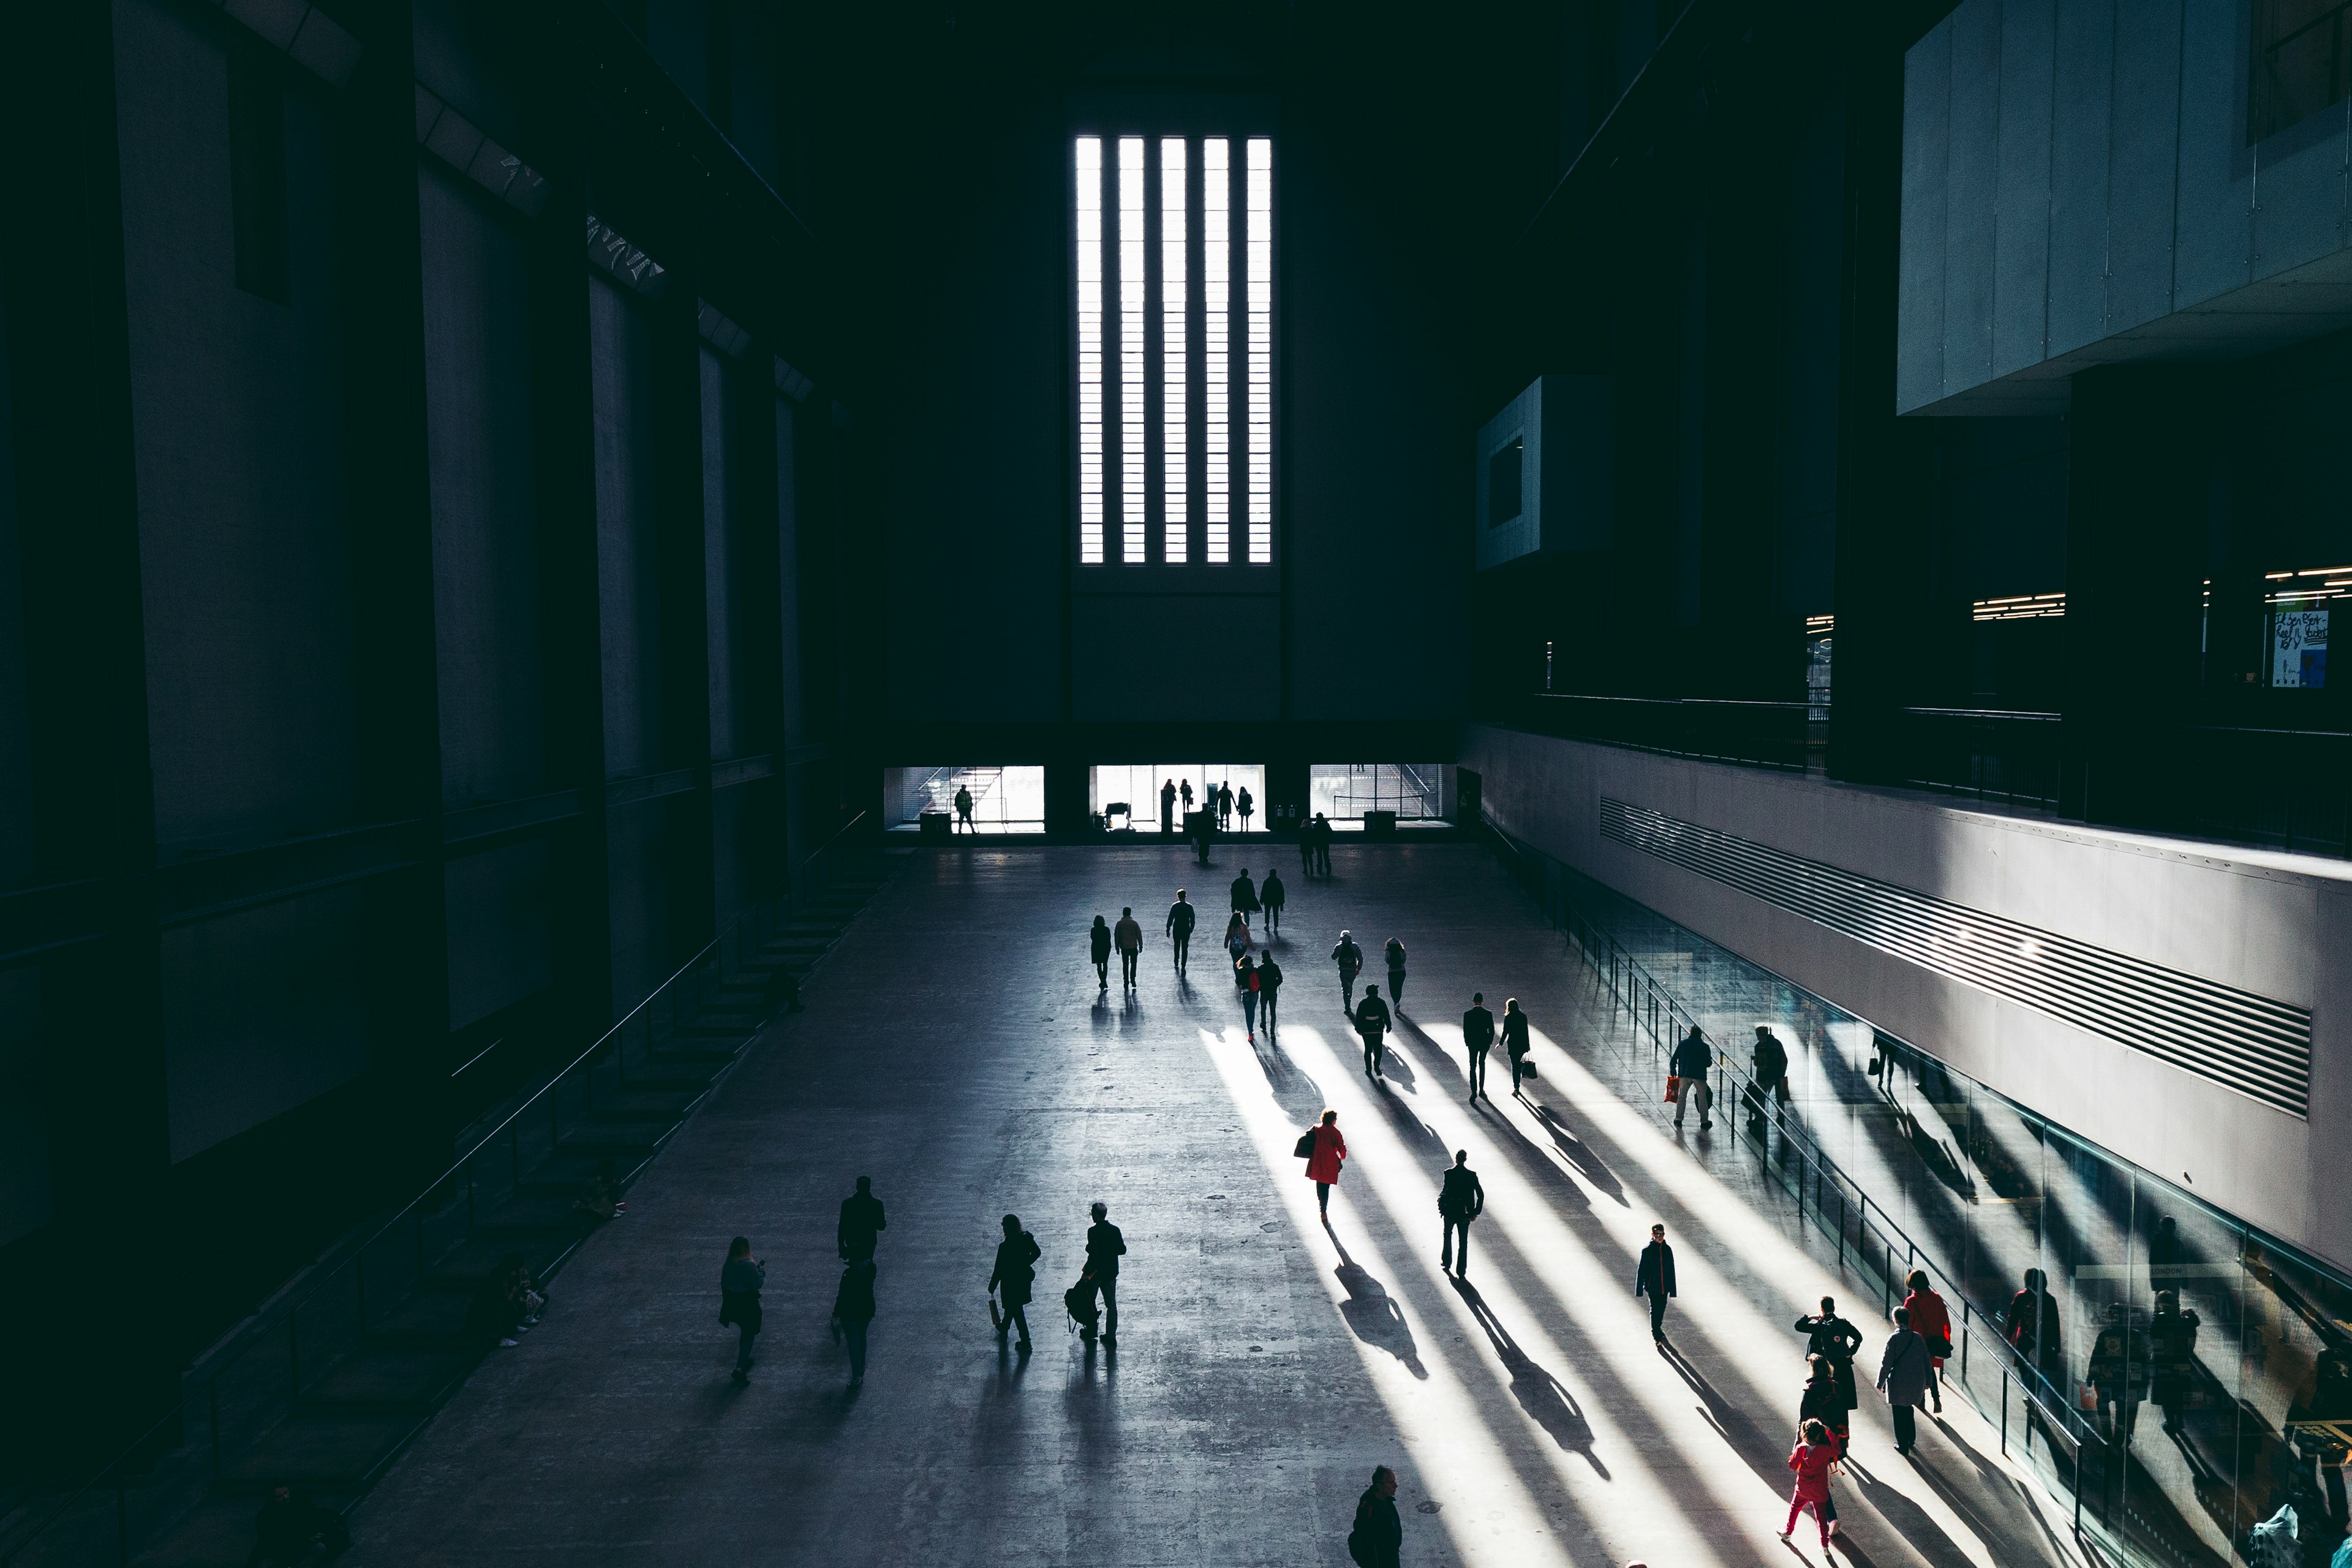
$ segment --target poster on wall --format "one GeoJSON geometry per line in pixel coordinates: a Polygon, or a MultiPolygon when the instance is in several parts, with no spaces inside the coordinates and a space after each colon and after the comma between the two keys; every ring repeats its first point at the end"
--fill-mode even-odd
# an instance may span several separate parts
{"type": "Polygon", "coordinates": [[[2330,611],[2326,609],[2276,609],[2271,616],[2270,686],[2284,689],[2320,689],[2325,685],[2330,611]]]}

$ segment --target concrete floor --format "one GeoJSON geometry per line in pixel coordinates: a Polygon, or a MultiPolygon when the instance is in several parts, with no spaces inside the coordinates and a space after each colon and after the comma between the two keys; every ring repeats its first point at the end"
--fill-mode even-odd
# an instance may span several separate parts
{"type": "MultiPolygon", "coordinates": [[[[1407,1563],[1724,1565],[1819,1558],[1810,1520],[1783,1544],[1787,1452],[1803,1373],[1793,1317],[1823,1291],[1858,1297],[1756,1190],[1751,1162],[1729,1142],[1662,1127],[1645,1061],[1621,1053],[1589,980],[1481,848],[1343,846],[1331,881],[1304,880],[1291,851],[1225,844],[1203,870],[1181,848],[972,848],[918,853],[830,958],[803,1014],[778,1026],[634,1189],[631,1208],[565,1271],[543,1326],[482,1368],[357,1511],[352,1563],[1342,1564],[1352,1507],[1376,1463],[1399,1468],[1407,1563]],[[1287,983],[1278,1039],[1248,1043],[1214,942],[1231,876],[1284,854],[1287,983]],[[835,1289],[834,1213],[861,1173],[888,1205],[868,1381],[855,1394],[824,1325],[835,1289]],[[1387,1088],[1366,1081],[1327,955],[1342,925],[1372,954],[1393,934],[1412,952],[1387,1088]],[[1473,988],[1523,999],[1547,1075],[1526,1103],[1466,1104],[1457,1021],[1473,988]],[[1065,1332],[1057,1298],[1080,1267],[1086,1205],[1099,1196],[1128,1236],[1119,1346],[1105,1352],[1065,1332]],[[1043,1246],[1032,1357],[999,1351],[982,1291],[1002,1213],[1019,1212],[1043,1246]],[[728,1237],[744,1232],[770,1264],[761,1363],[746,1390],[730,1384],[733,1333],[717,1324],[716,1277],[728,1237]],[[1437,1178],[1461,1146],[1489,1193],[1467,1287],[1440,1275],[1437,1178]],[[1633,1259],[1654,1218],[1669,1226],[1683,1292],[1661,1356],[1630,1289],[1633,1259]],[[1149,934],[1138,994],[1098,997],[1083,933],[1132,902],[1149,934]],[[1324,1107],[1337,1109],[1352,1153],[1325,1230],[1290,1144],[1324,1107]],[[1160,919],[1180,884],[1205,910],[1189,984],[1173,975],[1160,919]]],[[[1895,1458],[1884,1407],[1866,1395],[1839,1503],[1853,1563],[2019,1568],[2079,1561],[2058,1510],[1998,1457],[1998,1436],[1953,1399],[1911,1462],[1895,1458]]],[[[1876,1338],[1876,1303],[1852,1300],[1850,1314],[1876,1338]]]]}

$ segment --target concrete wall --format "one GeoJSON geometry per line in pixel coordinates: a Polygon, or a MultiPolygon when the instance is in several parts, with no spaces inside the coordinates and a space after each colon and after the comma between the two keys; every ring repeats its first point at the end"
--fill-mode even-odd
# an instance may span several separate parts
{"type": "Polygon", "coordinates": [[[2210,1202],[2339,1263],[2352,1259],[2352,1209],[2339,1200],[2352,1164],[2352,983],[2339,961],[2352,941],[2352,865],[2000,816],[1904,793],[1871,790],[1472,725],[1464,727],[1460,765],[1481,773],[1486,815],[1511,834],[1943,1059],[2082,1136],[2190,1188],[2210,1202]],[[1885,954],[1599,833],[1598,806],[1605,795],[2313,1010],[2312,1120],[2306,1122],[2036,1012],[1885,954]]]}
{"type": "Polygon", "coordinates": [[[2345,222],[2342,181],[2352,130],[2340,106],[2248,145],[2249,26],[2243,0],[1966,0],[1910,50],[1906,62],[1897,405],[1901,412],[2051,414],[2067,406],[2066,375],[2093,363],[2231,359],[2352,324],[2352,238],[2345,222]]]}

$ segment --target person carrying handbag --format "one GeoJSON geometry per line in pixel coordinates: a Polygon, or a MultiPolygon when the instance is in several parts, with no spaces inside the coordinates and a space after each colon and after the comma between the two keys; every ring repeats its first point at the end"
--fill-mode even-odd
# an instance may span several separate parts
{"type": "Polygon", "coordinates": [[[1953,1352],[1953,1342],[1948,1307],[1939,1294],[1932,1290],[1927,1270],[1916,1268],[1907,1279],[1909,1291],[1903,1304],[1909,1313],[1908,1323],[1922,1338],[1929,1353],[1930,1378],[1928,1387],[1936,1414],[1941,1414],[1940,1384],[1944,1364],[1953,1352]]]}
{"type": "Polygon", "coordinates": [[[1328,1218],[1328,1194],[1339,1179],[1341,1167],[1348,1153],[1346,1143],[1337,1126],[1337,1110],[1326,1110],[1318,1125],[1301,1140],[1301,1147],[1312,1140],[1305,1173],[1307,1179],[1316,1183],[1319,1212],[1328,1218]]]}
{"type": "MultiPolygon", "coordinates": [[[[1024,1230],[1017,1215],[1006,1214],[1002,1220],[1003,1238],[998,1246],[987,1289],[1000,1293],[1003,1310],[995,1326],[1001,1344],[1012,1331],[1018,1329],[1017,1349],[1025,1354],[1032,1350],[1032,1341],[1024,1310],[1033,1297],[1035,1268],[1042,1252],[1034,1237],[1024,1230]]],[[[998,1317],[992,1301],[992,1318],[998,1317]]]]}

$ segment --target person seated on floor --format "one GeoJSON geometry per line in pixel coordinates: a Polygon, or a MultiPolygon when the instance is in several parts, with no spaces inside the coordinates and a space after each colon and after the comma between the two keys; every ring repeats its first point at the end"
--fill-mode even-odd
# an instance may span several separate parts
{"type": "Polygon", "coordinates": [[[315,1505],[286,1485],[278,1485],[263,1504],[256,1519],[256,1542],[247,1560],[247,1568],[260,1568],[264,1564],[289,1565],[324,1561],[342,1552],[351,1542],[342,1517],[333,1510],[315,1505]]]}
{"type": "Polygon", "coordinates": [[[468,1311],[468,1331],[502,1348],[511,1348],[518,1343],[513,1335],[536,1324],[546,1304],[546,1297],[530,1274],[520,1253],[509,1252],[478,1289],[468,1311]]]}
{"type": "Polygon", "coordinates": [[[614,1162],[608,1159],[599,1162],[584,1183],[580,1195],[572,1206],[572,1212],[592,1226],[611,1220],[626,1209],[626,1204],[619,1199],[620,1187],[614,1162]]]}

